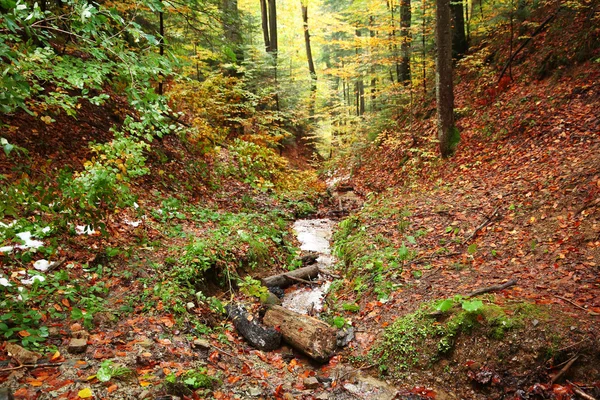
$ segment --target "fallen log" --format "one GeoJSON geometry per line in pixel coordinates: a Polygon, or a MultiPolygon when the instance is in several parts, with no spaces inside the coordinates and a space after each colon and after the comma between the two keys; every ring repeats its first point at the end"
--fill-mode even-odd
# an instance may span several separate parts
{"type": "Polygon", "coordinates": [[[283,288],[291,285],[298,282],[298,280],[307,281],[313,279],[317,277],[319,273],[319,269],[317,265],[312,265],[306,267],[300,268],[293,271],[288,272],[264,278],[262,280],[263,285],[267,287],[279,287],[283,288]]]}
{"type": "Polygon", "coordinates": [[[258,318],[249,313],[243,305],[236,304],[226,306],[228,315],[232,320],[235,327],[242,336],[254,347],[260,350],[267,351],[271,351],[280,347],[282,335],[276,329],[262,325],[258,320],[258,318]]]}
{"type": "Polygon", "coordinates": [[[321,320],[289,310],[280,306],[271,306],[267,311],[263,319],[263,324],[276,328],[282,335],[284,340],[293,347],[315,360],[321,362],[327,362],[336,349],[336,337],[337,331],[321,320]]]}

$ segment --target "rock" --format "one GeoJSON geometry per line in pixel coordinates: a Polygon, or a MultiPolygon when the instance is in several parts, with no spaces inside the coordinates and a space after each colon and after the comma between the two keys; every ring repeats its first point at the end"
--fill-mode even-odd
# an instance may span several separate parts
{"type": "Polygon", "coordinates": [[[82,353],[86,351],[87,349],[87,340],[82,338],[72,338],[69,343],[68,346],[68,352],[75,354],[82,353]]]}
{"type": "Polygon", "coordinates": [[[71,336],[72,338],[83,339],[87,340],[89,338],[89,334],[87,331],[83,330],[78,330],[80,331],[75,331],[71,333],[71,336]]]}
{"type": "Polygon", "coordinates": [[[316,396],[315,399],[320,400],[328,400],[330,397],[328,393],[327,392],[323,392],[316,396]]]}
{"type": "Polygon", "coordinates": [[[285,294],[284,290],[280,287],[276,286],[271,286],[273,287],[268,287],[269,292],[273,294],[279,298],[279,299],[283,298],[285,294]]]}
{"type": "Polygon", "coordinates": [[[143,390],[137,398],[141,400],[150,398],[151,395],[149,391],[147,390],[143,390]]]}
{"type": "Polygon", "coordinates": [[[309,389],[313,389],[317,388],[320,384],[317,378],[315,377],[308,377],[303,380],[303,384],[305,388],[309,389]]]}
{"type": "Polygon", "coordinates": [[[354,328],[351,326],[340,330],[337,332],[336,337],[337,346],[340,347],[344,347],[348,345],[354,338],[354,328]]]}
{"type": "Polygon", "coordinates": [[[251,387],[248,392],[249,395],[255,397],[260,396],[263,392],[261,391],[263,390],[258,387],[251,387]]]}
{"type": "Polygon", "coordinates": [[[193,345],[196,349],[197,348],[205,350],[208,350],[211,346],[208,340],[198,338],[193,341],[193,345]]]}
{"type": "Polygon", "coordinates": [[[36,364],[39,358],[38,354],[28,350],[16,344],[12,343],[7,343],[5,349],[9,354],[21,364],[36,364]]]}
{"type": "Polygon", "coordinates": [[[300,259],[302,263],[302,265],[306,266],[311,265],[317,262],[318,257],[319,259],[319,254],[316,252],[312,252],[312,251],[307,254],[302,256],[300,259]]]}
{"type": "Polygon", "coordinates": [[[281,300],[274,294],[270,292],[269,291],[268,296],[264,301],[262,300],[260,301],[264,304],[269,305],[279,305],[281,304],[281,300]]]}
{"type": "Polygon", "coordinates": [[[14,398],[9,388],[0,388],[0,400],[14,400],[14,398]]]}

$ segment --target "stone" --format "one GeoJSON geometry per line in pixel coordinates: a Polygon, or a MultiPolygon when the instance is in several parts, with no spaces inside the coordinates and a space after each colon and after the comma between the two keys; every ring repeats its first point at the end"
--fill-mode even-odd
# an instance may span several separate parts
{"type": "Polygon", "coordinates": [[[72,338],[69,343],[68,346],[68,352],[75,354],[82,353],[86,351],[87,349],[87,340],[82,338],[72,338]]]}
{"type": "Polygon", "coordinates": [[[208,340],[198,338],[193,341],[193,345],[196,349],[197,348],[205,350],[208,350],[211,346],[208,340]]]}
{"type": "Polygon", "coordinates": [[[258,387],[251,387],[248,392],[250,396],[256,397],[262,395],[263,391],[258,387]]]}
{"type": "Polygon", "coordinates": [[[261,300],[262,303],[268,305],[279,305],[281,304],[281,300],[274,294],[270,292],[269,292],[267,297],[265,300],[261,300]]]}
{"type": "Polygon", "coordinates": [[[146,390],[143,390],[138,397],[138,399],[143,400],[143,399],[147,399],[151,397],[151,395],[150,391],[146,390]]]}
{"type": "Polygon", "coordinates": [[[71,333],[71,336],[72,338],[83,339],[87,340],[89,338],[89,334],[87,331],[83,330],[78,330],[80,331],[75,331],[71,333]]]}
{"type": "Polygon", "coordinates": [[[39,358],[40,358],[38,354],[28,350],[16,344],[12,343],[6,343],[5,349],[11,356],[21,364],[36,364],[39,358]]]}
{"type": "Polygon", "coordinates": [[[327,392],[323,392],[316,396],[315,399],[320,400],[328,400],[330,397],[328,393],[327,392]]]}
{"type": "Polygon", "coordinates": [[[305,388],[309,389],[313,389],[317,388],[320,384],[317,378],[315,377],[308,377],[303,380],[303,384],[305,388]]]}

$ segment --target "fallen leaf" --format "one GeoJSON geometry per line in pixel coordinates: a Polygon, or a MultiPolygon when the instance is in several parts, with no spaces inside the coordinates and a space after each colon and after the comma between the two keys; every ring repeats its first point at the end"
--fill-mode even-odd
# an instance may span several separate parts
{"type": "Polygon", "coordinates": [[[93,397],[93,393],[90,388],[85,388],[81,390],[78,393],[79,398],[89,398],[93,397]]]}

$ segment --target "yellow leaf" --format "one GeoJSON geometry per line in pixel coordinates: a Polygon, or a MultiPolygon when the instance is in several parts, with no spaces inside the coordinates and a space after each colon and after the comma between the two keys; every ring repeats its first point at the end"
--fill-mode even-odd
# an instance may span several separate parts
{"type": "Polygon", "coordinates": [[[93,394],[90,388],[87,388],[80,390],[78,393],[79,398],[89,398],[93,397],[93,394]]]}
{"type": "Polygon", "coordinates": [[[146,387],[150,385],[151,383],[152,382],[144,381],[140,381],[139,383],[142,387],[146,387]]]}

